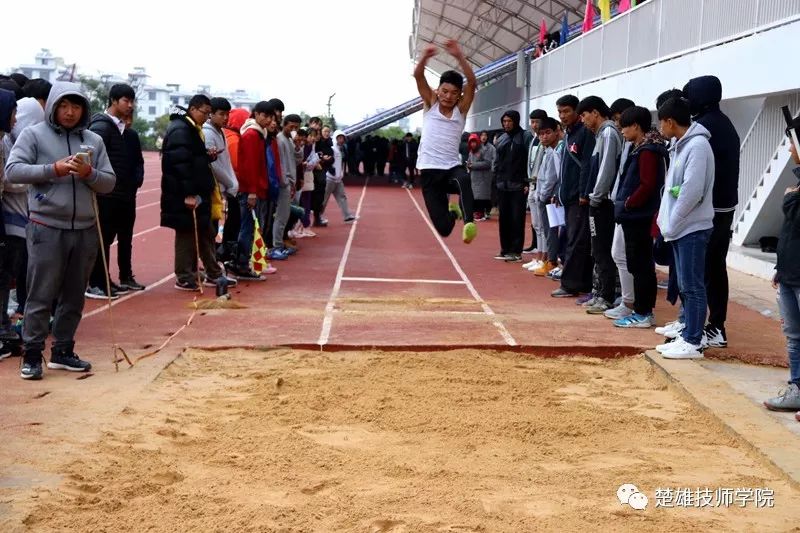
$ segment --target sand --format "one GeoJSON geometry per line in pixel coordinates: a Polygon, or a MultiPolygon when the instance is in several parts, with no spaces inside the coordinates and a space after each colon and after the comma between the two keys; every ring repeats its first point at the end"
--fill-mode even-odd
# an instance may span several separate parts
{"type": "Polygon", "coordinates": [[[669,387],[642,357],[606,360],[584,358],[536,359],[520,354],[464,350],[430,353],[339,352],[325,353],[278,349],[267,351],[187,351],[101,431],[101,438],[87,444],[64,442],[53,444],[74,452],[66,463],[47,453],[30,467],[59,479],[35,487],[35,499],[22,525],[5,523],[9,530],[116,532],[120,531],[355,532],[452,532],[603,531],[785,531],[799,523],[798,492],[748,448],[724,432],[719,424],[669,387]],[[655,508],[654,495],[658,487],[770,488],[775,491],[775,508],[655,508]],[[651,501],[644,512],[619,504],[615,492],[622,483],[634,483],[651,501]]]}

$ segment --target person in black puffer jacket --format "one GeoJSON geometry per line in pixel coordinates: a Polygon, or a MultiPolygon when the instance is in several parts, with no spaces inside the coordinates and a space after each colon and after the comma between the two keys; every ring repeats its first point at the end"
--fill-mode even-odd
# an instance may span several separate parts
{"type": "Polygon", "coordinates": [[[524,244],[525,226],[525,212],[528,191],[527,170],[527,150],[525,144],[524,132],[520,126],[520,116],[517,111],[509,110],[500,119],[505,132],[498,141],[495,169],[496,187],[498,192],[499,214],[499,229],[501,248],[498,258],[515,262],[520,260],[524,244]]]}
{"type": "Polygon", "coordinates": [[[211,202],[215,183],[210,166],[211,159],[204,142],[201,129],[210,114],[211,106],[209,98],[204,95],[196,95],[191,98],[186,114],[177,113],[170,116],[170,122],[165,135],[162,149],[161,226],[175,229],[175,262],[176,288],[180,290],[197,291],[197,259],[198,252],[195,248],[195,230],[199,241],[199,254],[204,266],[207,279],[215,281],[223,275],[215,257],[214,238],[211,222],[211,202]],[[193,211],[196,218],[196,229],[193,217],[193,211]]]}
{"type": "Polygon", "coordinates": [[[711,134],[710,142],[715,159],[715,178],[713,190],[714,226],[707,248],[705,280],[709,312],[708,323],[705,329],[705,335],[710,347],[727,347],[725,327],[729,291],[726,258],[732,234],[732,226],[734,213],[738,200],[738,187],[740,163],[740,140],[735,128],[730,120],[720,109],[719,104],[722,98],[722,88],[720,80],[714,76],[702,76],[690,80],[683,89],[685,97],[689,100],[690,108],[694,121],[704,126],[711,134]]]}
{"type": "MultiPolygon", "coordinates": [[[[125,120],[133,114],[135,103],[135,93],[132,87],[126,84],[114,84],[109,91],[109,104],[106,112],[93,114],[88,128],[103,139],[113,169],[117,179],[114,190],[107,194],[97,194],[98,213],[106,261],[109,257],[110,245],[118,238],[117,263],[118,261],[120,285],[111,283],[111,298],[132,290],[141,290],[145,288],[136,282],[132,270],[132,241],[133,229],[136,216],[136,194],[141,183],[137,183],[134,173],[135,164],[129,154],[124,140],[125,120]]],[[[107,298],[106,273],[102,254],[99,250],[90,279],[86,294],[89,298],[102,299],[107,298]]]]}

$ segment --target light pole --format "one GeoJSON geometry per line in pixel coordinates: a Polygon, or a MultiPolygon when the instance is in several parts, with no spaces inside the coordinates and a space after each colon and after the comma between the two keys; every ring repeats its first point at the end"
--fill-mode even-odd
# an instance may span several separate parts
{"type": "Polygon", "coordinates": [[[328,116],[329,118],[332,117],[331,110],[332,105],[331,103],[332,99],[336,94],[337,93],[333,93],[333,94],[329,96],[327,105],[328,111],[328,116]]]}

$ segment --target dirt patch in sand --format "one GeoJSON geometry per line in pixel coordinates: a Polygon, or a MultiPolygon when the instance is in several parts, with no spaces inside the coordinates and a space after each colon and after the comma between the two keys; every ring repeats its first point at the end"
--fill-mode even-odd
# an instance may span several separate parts
{"type": "Polygon", "coordinates": [[[269,351],[188,352],[153,382],[145,396],[123,412],[97,442],[80,448],[78,460],[57,467],[54,458],[43,458],[65,481],[39,493],[40,504],[23,522],[34,531],[153,531],[496,532],[596,530],[605,531],[774,531],[795,528],[800,512],[795,504],[800,494],[745,447],[722,431],[718,424],[670,389],[642,358],[610,360],[576,359],[534,359],[518,354],[464,350],[430,353],[343,352],[333,354],[278,349],[269,351]],[[704,487],[768,487],[775,490],[775,508],[654,508],[655,488],[704,487]],[[620,504],[615,493],[622,483],[634,483],[651,499],[649,508],[641,512],[620,504]]]}

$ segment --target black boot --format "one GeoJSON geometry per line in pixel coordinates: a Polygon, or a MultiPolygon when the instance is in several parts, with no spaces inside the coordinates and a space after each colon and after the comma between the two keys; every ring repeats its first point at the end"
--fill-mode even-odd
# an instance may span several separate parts
{"type": "Polygon", "coordinates": [[[20,378],[28,380],[41,380],[43,375],[42,363],[43,357],[41,350],[27,350],[24,355],[20,373],[20,378]]]}

